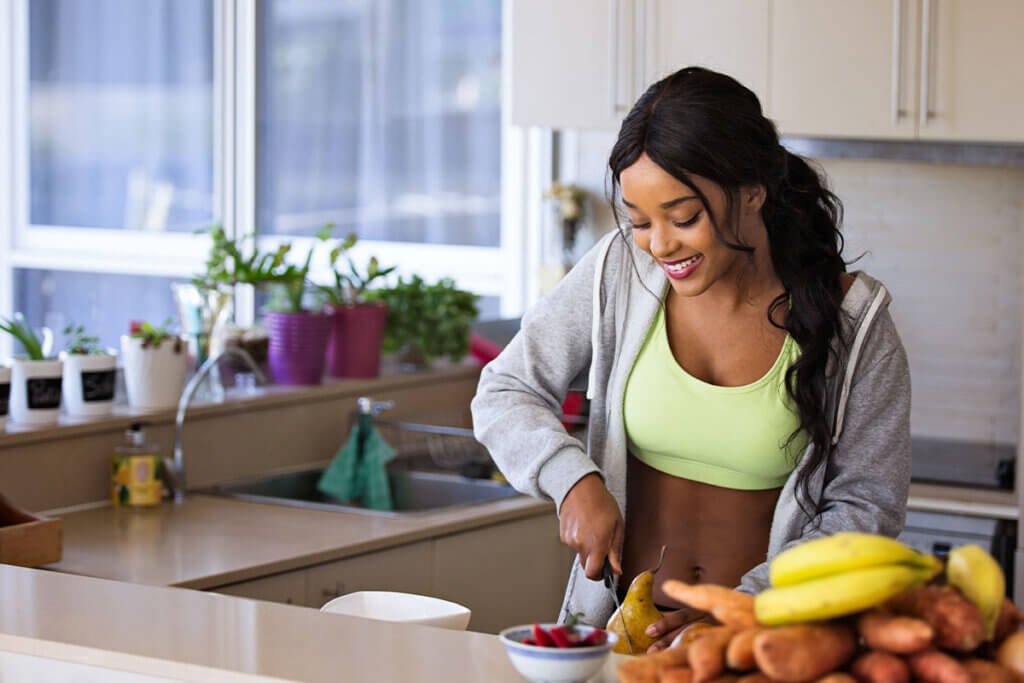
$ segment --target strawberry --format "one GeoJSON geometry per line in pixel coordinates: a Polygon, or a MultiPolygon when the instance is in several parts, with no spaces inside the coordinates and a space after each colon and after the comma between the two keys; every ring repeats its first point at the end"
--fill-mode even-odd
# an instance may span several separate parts
{"type": "Polygon", "coordinates": [[[579,641],[578,646],[591,646],[604,644],[607,640],[607,634],[604,630],[598,629],[594,629],[585,637],[579,641]]]}
{"type": "Polygon", "coordinates": [[[544,630],[540,625],[535,623],[533,626],[533,638],[536,642],[537,645],[548,647],[552,647],[555,646],[555,642],[546,630],[544,630]]]}
{"type": "Polygon", "coordinates": [[[568,648],[573,646],[572,637],[571,639],[569,630],[564,626],[559,625],[552,628],[548,633],[556,646],[560,648],[568,648]]]}

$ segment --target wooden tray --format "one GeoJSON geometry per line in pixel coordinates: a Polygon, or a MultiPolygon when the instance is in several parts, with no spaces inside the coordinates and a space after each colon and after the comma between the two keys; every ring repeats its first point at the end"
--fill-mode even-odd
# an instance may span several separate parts
{"type": "Polygon", "coordinates": [[[0,563],[30,567],[34,567],[60,561],[62,557],[62,520],[40,517],[17,508],[0,494],[0,563]]]}

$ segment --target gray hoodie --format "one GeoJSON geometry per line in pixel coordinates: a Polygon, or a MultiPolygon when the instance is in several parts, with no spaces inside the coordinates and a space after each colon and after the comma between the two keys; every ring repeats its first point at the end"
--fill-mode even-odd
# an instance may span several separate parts
{"type": "MultiPolygon", "coordinates": [[[[613,231],[592,248],[564,279],[523,317],[521,330],[498,357],[484,368],[471,409],[476,437],[487,447],[501,471],[518,491],[554,501],[560,510],[565,495],[582,476],[598,472],[625,515],[626,501],[627,438],[622,415],[625,383],[669,285],[667,275],[652,257],[613,231]],[[587,446],[567,433],[560,421],[562,402],[568,390],[586,391],[591,402],[587,446]]],[[[817,537],[851,529],[894,536],[902,530],[910,476],[910,376],[905,352],[887,308],[891,297],[881,283],[859,271],[842,304],[844,345],[834,344],[836,356],[827,369],[827,404],[835,448],[827,471],[820,466],[811,476],[809,489],[821,499],[820,513],[812,520],[797,502],[796,480],[814,446],[810,445],[781,492],[772,521],[767,558],[742,577],[740,589],[754,594],[768,586],[768,560],[787,547],[817,537]]],[[[586,623],[603,625],[614,610],[612,598],[601,582],[587,579],[579,562],[574,560],[559,620],[581,612],[586,623]]],[[[811,501],[803,501],[808,510],[816,508],[811,501]]]]}

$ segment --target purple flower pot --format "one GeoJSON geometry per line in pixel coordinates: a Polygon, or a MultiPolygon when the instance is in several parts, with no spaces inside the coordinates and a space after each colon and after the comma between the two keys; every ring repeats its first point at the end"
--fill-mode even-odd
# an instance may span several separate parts
{"type": "Polygon", "coordinates": [[[346,306],[328,307],[328,311],[333,317],[332,329],[327,348],[327,361],[329,373],[332,377],[365,378],[377,377],[379,373],[381,345],[387,321],[388,308],[384,302],[346,306]]]}
{"type": "Polygon", "coordinates": [[[313,385],[321,383],[324,371],[325,351],[331,328],[332,318],[329,314],[304,312],[298,313],[267,312],[264,316],[264,324],[269,336],[268,361],[271,376],[276,383],[296,385],[313,385]]]}

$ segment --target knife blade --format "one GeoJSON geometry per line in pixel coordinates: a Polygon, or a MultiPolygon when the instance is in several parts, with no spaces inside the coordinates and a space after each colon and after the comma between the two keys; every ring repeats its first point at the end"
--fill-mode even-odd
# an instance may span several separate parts
{"type": "Polygon", "coordinates": [[[606,588],[610,590],[616,607],[616,611],[622,623],[622,628],[630,654],[635,654],[628,631],[617,593],[614,587],[614,573],[607,556],[602,569],[603,582],[606,588]]]}

